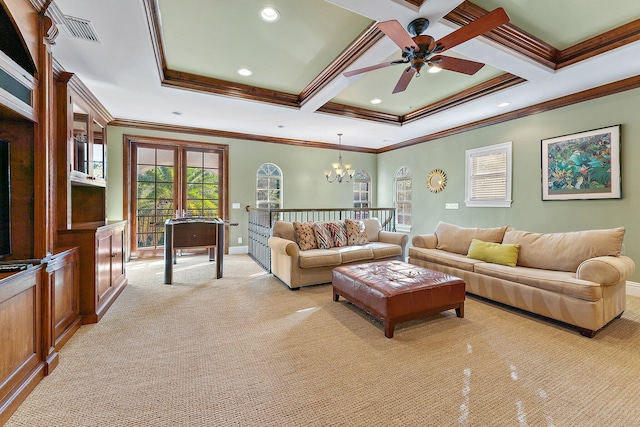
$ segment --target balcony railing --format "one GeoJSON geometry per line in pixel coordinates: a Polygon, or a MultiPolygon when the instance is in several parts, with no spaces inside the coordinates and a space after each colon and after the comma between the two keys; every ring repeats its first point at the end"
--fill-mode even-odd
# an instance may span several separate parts
{"type": "Polygon", "coordinates": [[[270,250],[268,246],[268,241],[274,224],[276,220],[305,222],[310,221],[317,222],[350,219],[361,219],[378,217],[384,231],[395,231],[395,208],[334,208],[312,209],[266,209],[248,208],[249,213],[248,232],[248,252],[251,257],[266,270],[270,272],[270,250]]]}

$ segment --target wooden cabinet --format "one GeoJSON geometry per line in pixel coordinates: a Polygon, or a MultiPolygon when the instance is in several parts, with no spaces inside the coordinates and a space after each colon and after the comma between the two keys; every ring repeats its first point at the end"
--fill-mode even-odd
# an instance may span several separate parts
{"type": "Polygon", "coordinates": [[[56,77],[57,153],[56,213],[58,229],[70,228],[73,224],[104,221],[106,214],[106,173],[107,167],[106,144],[106,125],[113,118],[77,77],[73,73],[61,72],[56,77]]]}
{"type": "Polygon", "coordinates": [[[48,314],[45,318],[43,324],[45,360],[47,361],[47,373],[51,371],[57,366],[59,350],[77,330],[81,325],[79,294],[79,248],[71,248],[62,250],[50,257],[45,264],[44,301],[46,306],[44,310],[48,314]]]}
{"type": "Polygon", "coordinates": [[[70,229],[58,231],[60,245],[70,246],[77,245],[80,249],[80,313],[83,324],[98,322],[125,287],[127,283],[124,264],[124,249],[126,221],[117,221],[108,223],[86,223],[77,225],[70,229]]]}
{"type": "Polygon", "coordinates": [[[44,376],[46,372],[46,364],[42,356],[42,318],[43,314],[42,305],[42,267],[38,265],[17,273],[5,274],[0,274],[0,419],[0,425],[4,424],[10,415],[44,376]]]}

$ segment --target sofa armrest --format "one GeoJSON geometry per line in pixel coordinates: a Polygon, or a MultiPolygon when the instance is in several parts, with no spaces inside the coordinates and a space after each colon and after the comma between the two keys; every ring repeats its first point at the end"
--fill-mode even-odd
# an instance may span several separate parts
{"type": "Polygon", "coordinates": [[[268,246],[274,251],[281,254],[291,256],[299,256],[299,246],[293,241],[278,237],[273,237],[273,236],[268,239],[268,246]]]}
{"type": "Polygon", "coordinates": [[[579,266],[576,273],[576,278],[593,282],[606,286],[614,285],[625,281],[635,270],[635,264],[632,259],[626,256],[602,256],[588,259],[582,262],[579,266]]]}
{"type": "Polygon", "coordinates": [[[415,247],[430,249],[436,249],[437,243],[437,237],[433,234],[428,234],[426,235],[417,235],[413,237],[412,241],[412,245],[415,247]]]}
{"type": "Polygon", "coordinates": [[[394,244],[398,245],[402,248],[402,252],[401,257],[404,261],[406,254],[406,246],[408,242],[408,235],[398,232],[380,231],[378,235],[378,241],[383,243],[394,244]]]}

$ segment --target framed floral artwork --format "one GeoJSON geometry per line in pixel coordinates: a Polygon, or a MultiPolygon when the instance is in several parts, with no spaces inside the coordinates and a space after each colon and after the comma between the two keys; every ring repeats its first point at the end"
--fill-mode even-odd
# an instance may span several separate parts
{"type": "Polygon", "coordinates": [[[605,199],[621,199],[620,154],[620,132],[621,124],[608,127],[541,140],[542,180],[542,200],[605,199]]]}

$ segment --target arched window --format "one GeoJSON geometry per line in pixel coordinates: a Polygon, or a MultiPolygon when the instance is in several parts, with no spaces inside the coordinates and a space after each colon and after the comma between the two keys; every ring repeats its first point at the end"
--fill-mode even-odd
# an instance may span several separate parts
{"type": "Polygon", "coordinates": [[[412,204],[412,177],[410,169],[408,167],[402,166],[396,172],[394,182],[395,186],[395,190],[394,192],[397,216],[396,221],[398,231],[410,231],[411,226],[412,204]]]}
{"type": "Polygon", "coordinates": [[[258,168],[256,182],[256,208],[273,209],[277,209],[282,208],[282,202],[283,198],[282,189],[283,179],[281,170],[277,165],[270,163],[265,163],[258,168]]]}
{"type": "Polygon", "coordinates": [[[362,170],[359,170],[355,172],[353,180],[353,198],[354,208],[363,208],[370,207],[371,201],[371,179],[368,173],[362,170]]]}

